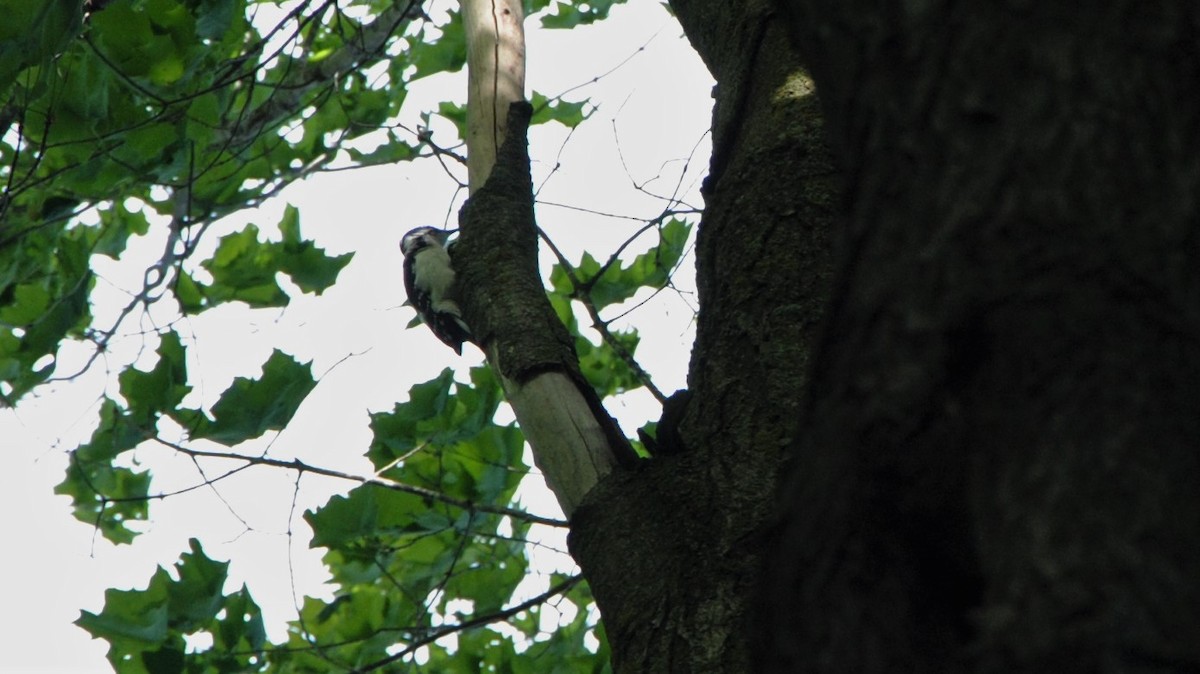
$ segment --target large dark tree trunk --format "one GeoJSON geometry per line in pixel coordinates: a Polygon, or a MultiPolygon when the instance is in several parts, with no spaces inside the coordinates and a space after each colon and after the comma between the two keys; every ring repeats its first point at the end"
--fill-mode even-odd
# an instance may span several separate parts
{"type": "Polygon", "coordinates": [[[847,213],[833,294],[783,492],[786,518],[762,585],[763,671],[891,672],[896,671],[1200,671],[1200,95],[1200,4],[1193,2],[977,2],[871,3],[840,0],[779,3],[819,85],[832,145],[847,171],[847,213]]]}
{"type": "Polygon", "coordinates": [[[697,251],[702,305],[683,436],[691,451],[605,483],[576,519],[572,542],[603,609],[618,671],[1200,671],[1200,96],[1200,6],[1190,3],[1007,3],[758,2],[675,0],[684,29],[717,78],[713,166],[697,251]],[[812,68],[845,186],[836,275],[828,280],[832,171],[794,45],[812,68]],[[790,443],[779,527],[771,528],[768,505],[784,443],[790,443]],[[826,289],[831,295],[821,343],[811,340],[826,289]]]}
{"type": "Polygon", "coordinates": [[[689,380],[692,397],[681,426],[684,453],[655,459],[637,473],[617,473],[599,485],[572,520],[571,549],[581,565],[602,610],[616,672],[753,672],[746,634],[751,630],[751,605],[774,498],[779,463],[795,432],[808,354],[826,298],[831,266],[830,232],[837,201],[836,177],[822,135],[819,106],[778,16],[766,2],[727,3],[677,0],[674,4],[690,38],[717,79],[712,162],[705,188],[706,208],[696,247],[701,308],[689,380]]]}
{"type": "Polygon", "coordinates": [[[681,431],[689,451],[603,483],[573,522],[572,544],[604,612],[618,672],[1200,671],[1200,96],[1200,6],[1193,3],[1009,3],[725,2],[721,0],[676,0],[672,6],[717,80],[712,171],[697,248],[701,311],[690,383],[694,395],[681,431]],[[798,53],[813,71],[845,193],[833,200],[834,178],[798,53]],[[783,445],[788,445],[778,526],[769,515],[783,445]],[[812,336],[823,310],[827,313],[819,343],[812,336]],[[830,248],[838,250],[832,282],[830,248]]]}

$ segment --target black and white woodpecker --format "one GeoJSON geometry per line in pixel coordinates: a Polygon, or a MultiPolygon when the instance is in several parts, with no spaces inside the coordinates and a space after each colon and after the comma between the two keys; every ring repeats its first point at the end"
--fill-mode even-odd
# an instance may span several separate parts
{"type": "Polygon", "coordinates": [[[421,319],[439,339],[461,355],[463,342],[470,340],[470,331],[462,317],[461,309],[451,295],[456,276],[447,247],[447,242],[453,230],[441,230],[426,226],[413,229],[404,235],[400,245],[404,256],[403,269],[404,282],[408,297],[421,319]]]}

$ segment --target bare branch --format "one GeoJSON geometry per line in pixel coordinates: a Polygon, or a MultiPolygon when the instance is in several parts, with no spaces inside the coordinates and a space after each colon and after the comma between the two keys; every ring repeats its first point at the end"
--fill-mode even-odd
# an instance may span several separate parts
{"type": "Polygon", "coordinates": [[[566,273],[572,285],[574,297],[583,303],[592,319],[592,326],[600,334],[602,338],[627,365],[635,375],[660,403],[665,403],[666,397],[657,387],[647,372],[641,367],[632,354],[619,343],[603,321],[599,317],[598,312],[587,291],[591,284],[581,283],[574,268],[545,232],[539,228],[539,235],[547,244],[566,273]]]}
{"type": "Polygon", "coordinates": [[[257,465],[288,469],[356,482],[408,493],[470,511],[476,511],[508,516],[537,524],[566,528],[568,523],[561,520],[539,516],[517,509],[501,506],[482,504],[456,498],[434,490],[404,483],[378,476],[367,477],[315,466],[296,459],[287,461],[261,456],[250,456],[229,452],[218,452],[193,449],[156,437],[154,441],[189,456],[242,461],[248,465],[257,465]]]}
{"type": "Polygon", "coordinates": [[[600,318],[599,313],[590,295],[585,293],[580,299],[592,320],[592,327],[600,334],[602,338],[627,365],[653,396],[657,399],[660,404],[664,404],[667,397],[653,382],[651,377],[634,357],[609,329],[608,324],[600,318]]]}
{"type": "Polygon", "coordinates": [[[575,575],[552,587],[545,592],[521,603],[494,613],[482,615],[460,623],[443,626],[414,641],[402,650],[388,657],[354,670],[349,674],[361,674],[377,670],[385,666],[398,661],[414,653],[417,649],[434,642],[443,637],[470,629],[505,620],[521,612],[545,602],[552,597],[567,592],[582,580],[582,575],[575,575]]]}

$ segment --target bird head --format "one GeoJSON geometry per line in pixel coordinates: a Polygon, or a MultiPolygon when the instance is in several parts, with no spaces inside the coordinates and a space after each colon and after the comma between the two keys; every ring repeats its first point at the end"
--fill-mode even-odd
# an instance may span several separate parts
{"type": "Polygon", "coordinates": [[[450,235],[458,230],[443,230],[427,226],[414,228],[403,236],[400,244],[402,252],[406,257],[428,246],[434,245],[445,247],[450,235]]]}

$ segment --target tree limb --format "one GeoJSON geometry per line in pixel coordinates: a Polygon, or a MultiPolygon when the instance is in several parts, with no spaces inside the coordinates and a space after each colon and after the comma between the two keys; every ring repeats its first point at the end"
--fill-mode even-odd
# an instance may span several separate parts
{"type": "Polygon", "coordinates": [[[632,468],[639,460],[620,429],[604,409],[598,397],[579,370],[574,341],[550,305],[538,272],[537,241],[526,134],[531,112],[530,104],[521,102],[509,110],[507,137],[487,182],[472,194],[460,213],[461,238],[457,246],[458,288],[468,325],[498,375],[537,463],[568,518],[589,490],[619,464],[632,468]]]}

